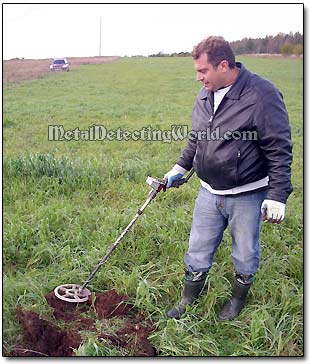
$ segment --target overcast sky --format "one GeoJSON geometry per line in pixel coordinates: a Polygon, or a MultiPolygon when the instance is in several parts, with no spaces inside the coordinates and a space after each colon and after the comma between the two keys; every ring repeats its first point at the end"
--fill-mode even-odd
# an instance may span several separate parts
{"type": "Polygon", "coordinates": [[[244,37],[263,37],[267,35],[275,35],[280,32],[287,33],[291,31],[303,33],[303,4],[203,4],[197,5],[193,4],[157,5],[145,4],[110,5],[74,4],[70,5],[56,4],[5,4],[3,8],[3,59],[9,59],[17,57],[32,58],[43,58],[93,56],[99,56],[99,31],[100,15],[102,19],[102,38],[101,55],[129,55],[147,55],[161,51],[168,53],[192,50],[193,45],[209,35],[222,35],[229,41],[238,40],[244,37]]]}

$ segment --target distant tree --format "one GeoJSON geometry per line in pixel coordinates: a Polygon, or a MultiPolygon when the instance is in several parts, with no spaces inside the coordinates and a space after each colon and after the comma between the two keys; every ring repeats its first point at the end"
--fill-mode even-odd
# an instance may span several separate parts
{"type": "Polygon", "coordinates": [[[292,44],[286,43],[283,46],[282,45],[280,50],[283,55],[288,55],[293,53],[294,46],[292,44]]]}
{"type": "Polygon", "coordinates": [[[293,51],[294,54],[299,55],[303,54],[303,45],[301,44],[296,44],[298,45],[294,46],[293,51]]]}
{"type": "Polygon", "coordinates": [[[179,54],[178,52],[178,57],[187,57],[191,56],[190,52],[180,52],[179,54]]]}
{"type": "MultiPolygon", "coordinates": [[[[297,31],[294,35],[292,31],[288,34],[282,33],[281,32],[274,36],[268,35],[264,38],[245,38],[236,41],[230,42],[231,47],[236,55],[245,54],[259,53],[280,54],[278,53],[287,54],[293,54],[291,53],[299,54],[303,54],[303,35],[298,32],[297,31]]],[[[166,54],[163,52],[159,52],[156,54],[149,55],[149,57],[190,57],[192,53],[183,51],[178,53],[176,52],[170,54],[166,54]]]]}
{"type": "Polygon", "coordinates": [[[303,35],[298,32],[296,32],[293,37],[294,39],[294,44],[303,44],[303,35]]]}
{"type": "Polygon", "coordinates": [[[156,54],[149,55],[149,57],[166,57],[170,55],[168,54],[166,54],[162,51],[161,51],[156,54]]]}
{"type": "Polygon", "coordinates": [[[267,53],[267,47],[269,39],[269,38],[267,35],[264,39],[259,38],[259,46],[258,53],[267,53]]]}
{"type": "Polygon", "coordinates": [[[254,40],[250,38],[248,39],[247,40],[246,44],[246,48],[248,52],[249,53],[254,53],[255,45],[254,40]]]}

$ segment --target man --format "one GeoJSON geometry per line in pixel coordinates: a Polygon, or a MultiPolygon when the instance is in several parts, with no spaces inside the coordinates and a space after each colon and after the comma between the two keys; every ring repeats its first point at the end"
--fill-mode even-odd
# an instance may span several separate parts
{"type": "Polygon", "coordinates": [[[186,309],[186,305],[191,304],[200,294],[203,289],[206,277],[213,263],[214,255],[220,244],[225,228],[229,225],[232,238],[232,252],[231,256],[235,271],[231,297],[224,305],[218,315],[219,320],[231,320],[238,316],[245,304],[246,297],[259,266],[260,258],[260,242],[259,237],[262,219],[272,223],[281,223],[285,216],[285,206],[288,196],[292,192],[291,177],[292,148],[290,128],[287,114],[282,95],[272,83],[249,71],[240,63],[236,63],[234,54],[229,44],[221,37],[209,37],[195,46],[192,54],[198,81],[202,82],[203,86],[197,97],[192,115],[192,132],[187,145],[177,163],[165,176],[168,189],[174,180],[181,178],[185,172],[193,167],[201,181],[201,188],[195,204],[188,251],[185,256],[186,267],[183,294],[180,302],[166,314],[170,317],[179,319],[186,309]]]}

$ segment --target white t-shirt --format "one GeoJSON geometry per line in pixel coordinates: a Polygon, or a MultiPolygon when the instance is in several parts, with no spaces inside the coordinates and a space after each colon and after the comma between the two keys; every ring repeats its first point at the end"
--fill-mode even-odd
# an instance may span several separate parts
{"type": "Polygon", "coordinates": [[[215,92],[214,93],[214,114],[215,114],[218,107],[226,93],[229,91],[232,86],[233,85],[230,85],[226,87],[219,90],[215,92]]]}

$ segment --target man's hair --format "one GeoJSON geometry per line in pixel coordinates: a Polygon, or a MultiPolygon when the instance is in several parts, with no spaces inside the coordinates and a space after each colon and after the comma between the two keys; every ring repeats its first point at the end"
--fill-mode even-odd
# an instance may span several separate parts
{"type": "Polygon", "coordinates": [[[206,53],[208,57],[208,62],[212,64],[215,69],[222,60],[227,60],[230,68],[235,68],[235,57],[232,49],[229,43],[223,37],[219,36],[210,36],[199,43],[194,47],[192,52],[192,56],[195,60],[199,58],[203,53],[206,53]]]}

